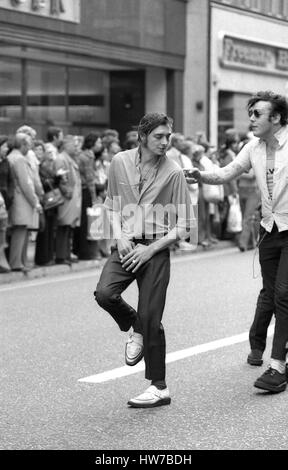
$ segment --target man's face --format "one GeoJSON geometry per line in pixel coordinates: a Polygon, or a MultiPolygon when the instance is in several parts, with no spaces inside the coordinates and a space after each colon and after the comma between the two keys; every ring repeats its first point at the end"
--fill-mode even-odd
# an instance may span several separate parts
{"type": "Polygon", "coordinates": [[[8,144],[9,143],[5,142],[0,146],[0,157],[6,157],[6,156],[8,152],[8,144]]]}
{"type": "Polygon", "coordinates": [[[56,138],[55,136],[55,143],[57,148],[61,147],[61,146],[63,143],[64,139],[64,135],[62,131],[61,130],[56,138]]]}
{"type": "Polygon", "coordinates": [[[167,125],[161,125],[154,129],[145,139],[144,144],[149,151],[155,156],[161,156],[165,154],[168,147],[172,131],[171,126],[167,125]]]}
{"type": "Polygon", "coordinates": [[[259,101],[249,108],[248,112],[250,120],[250,126],[253,133],[255,137],[263,138],[271,136],[274,130],[273,123],[271,119],[271,114],[272,110],[271,103],[263,101],[259,101]]]}

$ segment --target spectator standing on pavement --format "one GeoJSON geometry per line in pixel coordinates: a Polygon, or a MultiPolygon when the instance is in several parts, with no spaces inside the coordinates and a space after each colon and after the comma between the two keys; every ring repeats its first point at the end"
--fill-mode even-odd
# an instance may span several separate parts
{"type": "Polygon", "coordinates": [[[258,188],[254,171],[251,169],[248,173],[244,173],[239,177],[238,184],[239,197],[242,216],[242,231],[239,235],[238,240],[238,246],[241,252],[256,248],[257,238],[256,227],[258,216],[258,212],[261,202],[260,192],[258,188]]]}
{"type": "MultiPolygon", "coordinates": [[[[108,179],[109,169],[111,163],[109,160],[108,151],[106,146],[102,146],[101,148],[94,152],[95,156],[94,166],[95,176],[95,184],[97,199],[97,204],[103,204],[107,194],[108,179]]],[[[109,257],[111,250],[111,240],[106,239],[102,239],[97,241],[97,253],[96,258],[100,259],[103,257],[109,257]]]]}
{"type": "MultiPolygon", "coordinates": [[[[173,133],[171,137],[170,142],[169,148],[166,153],[167,157],[177,163],[182,170],[187,169],[192,169],[193,165],[191,160],[188,156],[183,153],[184,148],[186,148],[185,140],[185,136],[180,133],[173,133]]],[[[198,203],[198,197],[199,193],[198,184],[189,184],[188,187],[190,196],[191,204],[196,207],[198,203]]],[[[186,240],[181,240],[175,244],[180,250],[187,251],[192,251],[196,248],[186,240]]]]}
{"type": "Polygon", "coordinates": [[[71,265],[71,254],[73,231],[76,227],[80,225],[81,213],[81,179],[78,165],[75,159],[77,152],[75,140],[73,136],[67,135],[63,142],[63,150],[56,160],[56,174],[61,173],[62,176],[59,185],[61,191],[65,199],[65,203],[58,207],[57,218],[56,245],[56,264],[64,264],[71,265]]]}
{"type": "Polygon", "coordinates": [[[9,211],[9,218],[11,226],[11,236],[9,256],[9,261],[12,271],[22,271],[24,272],[28,270],[27,263],[28,231],[34,224],[34,219],[36,214],[41,212],[42,208],[35,187],[35,175],[26,156],[31,148],[32,143],[29,135],[21,133],[17,133],[15,138],[14,147],[7,157],[10,165],[13,181],[13,201],[9,211]]]}
{"type": "MultiPolygon", "coordinates": [[[[221,229],[220,238],[223,240],[234,238],[236,236],[227,232],[227,222],[230,204],[229,201],[229,197],[232,196],[236,197],[238,194],[238,187],[236,178],[224,183],[224,199],[220,206],[220,211],[221,229]]],[[[221,168],[222,168],[233,162],[237,155],[239,147],[239,138],[238,134],[235,129],[231,128],[226,130],[225,135],[225,142],[219,153],[219,163],[221,168]]]]}
{"type": "Polygon", "coordinates": [[[31,147],[28,152],[26,156],[29,162],[32,172],[34,183],[35,190],[38,197],[41,203],[42,197],[43,199],[44,192],[39,173],[39,161],[34,151],[35,147],[35,143],[37,134],[36,130],[29,126],[25,125],[17,129],[16,133],[23,133],[28,135],[31,139],[31,147]]]}
{"type": "Polygon", "coordinates": [[[12,200],[12,179],[11,172],[7,156],[9,148],[8,145],[8,136],[0,135],[0,273],[6,273],[11,271],[10,267],[6,257],[7,239],[8,217],[8,210],[11,204],[12,200]]]}
{"type": "Polygon", "coordinates": [[[43,141],[41,140],[36,140],[34,144],[34,152],[40,165],[43,159],[44,159],[45,153],[45,145],[43,141]]]}
{"type": "Polygon", "coordinates": [[[123,147],[123,149],[127,150],[138,147],[138,134],[137,130],[131,130],[126,133],[124,142],[123,147]]]}
{"type": "MultiPolygon", "coordinates": [[[[42,230],[37,233],[35,252],[35,264],[39,266],[49,266],[54,264],[55,246],[55,237],[57,221],[57,207],[44,210],[45,218],[45,225],[42,230]]],[[[59,187],[61,176],[57,176],[56,162],[58,154],[56,147],[51,143],[46,143],[44,155],[40,162],[39,171],[40,177],[43,187],[45,193],[59,187]]]]}
{"type": "Polygon", "coordinates": [[[193,220],[189,191],[181,168],[172,161],[167,158],[166,154],[172,130],[172,121],[164,114],[152,113],[143,117],[138,127],[139,144],[138,148],[121,152],[112,159],[109,174],[108,192],[105,204],[112,221],[113,231],[112,238],[116,238],[116,244],[103,269],[95,294],[96,300],[115,320],[121,331],[127,331],[132,327],[133,331],[126,346],[125,355],[126,363],[132,367],[142,359],[144,353],[146,379],[151,380],[151,386],[142,394],[128,401],[130,407],[147,408],[169,404],[171,400],[165,377],[165,358],[166,354],[165,337],[162,319],[170,270],[170,257],[169,246],[177,240],[187,236],[187,229],[193,220]],[[139,290],[139,296],[137,312],[121,298],[121,293],[136,279],[139,290]],[[167,210],[173,208],[176,221],[171,228],[167,215],[160,216],[159,211],[155,211],[155,205],[160,205],[167,210]]]}
{"type": "Polygon", "coordinates": [[[55,148],[57,151],[57,155],[62,149],[64,136],[62,128],[53,126],[50,126],[47,131],[47,142],[52,144],[55,148]]]}
{"type": "MultiPolygon", "coordinates": [[[[252,132],[256,138],[244,146],[233,162],[224,168],[216,170],[212,173],[202,172],[193,169],[191,173],[192,178],[188,178],[188,182],[202,180],[210,184],[221,184],[241,175],[253,168],[261,195],[261,205],[262,215],[259,244],[259,255],[263,282],[262,299],[264,307],[258,302],[255,315],[264,323],[264,315],[270,312],[273,304],[276,318],[271,357],[270,367],[254,383],[255,387],[277,393],[285,391],[287,384],[285,366],[288,341],[288,187],[287,183],[288,173],[288,104],[285,97],[269,91],[255,93],[248,102],[248,110],[252,132]]],[[[259,352],[262,352],[259,344],[259,352]]]]}
{"type": "Polygon", "coordinates": [[[13,193],[13,189],[12,185],[13,183],[11,171],[9,163],[7,156],[9,151],[9,145],[11,140],[8,136],[0,135],[0,191],[4,199],[7,211],[9,209],[12,202],[13,193]]]}
{"type": "Polygon", "coordinates": [[[94,151],[97,151],[101,145],[101,140],[100,135],[94,133],[90,133],[85,136],[81,151],[78,157],[78,164],[80,173],[82,188],[81,222],[79,227],[75,228],[73,240],[73,253],[78,256],[78,259],[87,260],[94,259],[97,254],[97,241],[87,240],[87,233],[88,228],[87,217],[87,208],[93,206],[97,201],[95,182],[94,159],[95,161],[94,151]]]}

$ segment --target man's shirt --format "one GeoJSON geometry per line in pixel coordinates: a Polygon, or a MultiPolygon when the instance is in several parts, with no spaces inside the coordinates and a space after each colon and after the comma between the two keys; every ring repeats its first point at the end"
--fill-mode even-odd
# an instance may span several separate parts
{"type": "Polygon", "coordinates": [[[114,156],[110,165],[107,195],[104,206],[109,210],[118,212],[121,217],[122,234],[131,239],[136,238],[161,238],[175,227],[188,231],[188,236],[191,226],[194,230],[197,225],[193,208],[191,204],[189,192],[185,178],[181,169],[176,163],[170,160],[165,156],[160,157],[156,164],[150,169],[144,171],[141,178],[139,148],[118,153],[114,156]]]}
{"type": "MultiPolygon", "coordinates": [[[[288,230],[288,126],[283,126],[274,136],[277,142],[273,151],[273,158],[275,152],[273,178],[272,186],[268,190],[267,173],[269,169],[269,163],[270,157],[266,144],[263,140],[256,138],[246,144],[236,157],[234,161],[224,168],[214,171],[218,176],[226,178],[226,177],[233,178],[253,168],[258,186],[261,193],[262,215],[261,225],[270,233],[275,222],[280,232],[288,230]]],[[[270,186],[272,180],[269,183],[270,186]]]]}

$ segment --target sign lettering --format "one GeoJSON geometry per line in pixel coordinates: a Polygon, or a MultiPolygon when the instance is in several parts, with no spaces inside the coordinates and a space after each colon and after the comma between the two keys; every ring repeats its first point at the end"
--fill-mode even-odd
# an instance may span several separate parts
{"type": "Polygon", "coordinates": [[[63,21],[70,21],[78,23],[80,22],[80,0],[0,0],[0,8],[3,8],[11,10],[16,10],[20,12],[43,16],[57,19],[61,19],[63,21]]]}
{"type": "Polygon", "coordinates": [[[229,36],[225,36],[223,42],[222,65],[227,67],[232,66],[237,66],[243,68],[249,68],[251,67],[269,71],[276,73],[279,72],[288,72],[288,49],[282,49],[266,44],[261,44],[239,38],[229,36]]]}

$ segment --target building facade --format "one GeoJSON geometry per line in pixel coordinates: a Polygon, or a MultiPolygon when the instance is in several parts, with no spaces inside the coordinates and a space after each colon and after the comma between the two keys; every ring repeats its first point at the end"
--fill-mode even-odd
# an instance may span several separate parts
{"type": "Polygon", "coordinates": [[[176,130],[193,137],[199,131],[205,132],[212,144],[217,145],[228,127],[234,127],[241,132],[247,132],[246,102],[251,93],[260,89],[271,89],[288,95],[288,0],[16,0],[0,0],[0,133],[11,133],[24,122],[33,126],[44,139],[47,125],[53,124],[62,127],[65,132],[81,134],[110,127],[118,129],[123,140],[126,132],[136,125],[144,113],[154,111],[166,112],[174,118],[176,130]]]}
{"type": "Polygon", "coordinates": [[[43,139],[48,125],[53,124],[62,127],[65,132],[81,134],[110,127],[118,129],[121,136],[138,123],[140,117],[146,112],[157,111],[166,112],[174,117],[176,129],[181,130],[183,126],[183,83],[186,36],[185,26],[186,0],[0,0],[0,123],[1,133],[11,133],[23,122],[34,127],[43,139]]]}
{"type": "Polygon", "coordinates": [[[233,127],[242,133],[248,132],[248,123],[246,105],[251,94],[257,91],[269,89],[288,96],[288,0],[224,0],[220,1],[190,0],[188,5],[187,24],[187,47],[185,85],[185,133],[195,133],[196,129],[205,131],[214,145],[221,143],[225,129],[233,127]],[[204,39],[198,41],[197,37],[204,39]]]}

